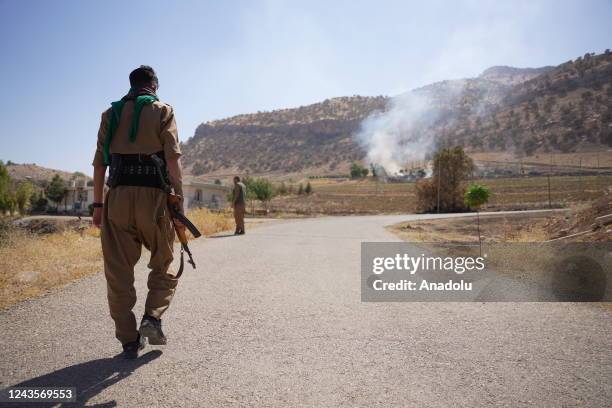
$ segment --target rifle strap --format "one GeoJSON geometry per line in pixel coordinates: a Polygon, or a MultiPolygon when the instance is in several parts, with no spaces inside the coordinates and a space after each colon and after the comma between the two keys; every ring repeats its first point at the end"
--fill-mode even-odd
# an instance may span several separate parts
{"type": "Polygon", "coordinates": [[[180,265],[177,273],[175,277],[176,277],[176,279],[180,278],[181,274],[182,275],[184,267],[184,250],[181,244],[180,255],[180,265]]]}

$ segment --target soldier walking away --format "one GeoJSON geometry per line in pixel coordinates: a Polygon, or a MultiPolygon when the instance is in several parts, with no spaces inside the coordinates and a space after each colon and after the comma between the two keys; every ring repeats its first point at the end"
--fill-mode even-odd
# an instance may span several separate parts
{"type": "Polygon", "coordinates": [[[246,187],[241,181],[239,176],[235,176],[233,180],[234,182],[234,186],[232,194],[232,205],[234,212],[234,217],[236,225],[235,235],[241,235],[245,234],[244,218],[245,214],[246,206],[246,187]]]}
{"type": "MultiPolygon", "coordinates": [[[[129,79],[131,87],[127,95],[118,101],[111,103],[111,107],[102,114],[93,164],[94,168],[94,205],[93,224],[101,228],[101,240],[110,314],[115,324],[117,338],[123,345],[123,358],[136,358],[145,345],[147,340],[152,345],[165,345],[167,340],[162,330],[161,316],[168,308],[175,291],[178,280],[171,269],[175,231],[172,224],[182,229],[182,224],[171,217],[167,201],[168,197],[161,184],[164,180],[169,181],[177,195],[182,196],[182,174],[180,162],[181,153],[173,109],[170,105],[160,101],[157,96],[158,79],[152,67],[142,66],[129,73],[129,79]],[[134,285],[134,268],[141,255],[142,245],[150,251],[148,290],[145,306],[145,312],[138,330],[136,319],[132,310],[136,302],[136,293],[134,285]],[[109,188],[103,202],[104,179],[107,166],[110,166],[107,184],[109,188]],[[160,166],[158,158],[162,159],[164,166],[160,166]]],[[[182,213],[183,205],[181,200],[177,210],[182,213]]]]}

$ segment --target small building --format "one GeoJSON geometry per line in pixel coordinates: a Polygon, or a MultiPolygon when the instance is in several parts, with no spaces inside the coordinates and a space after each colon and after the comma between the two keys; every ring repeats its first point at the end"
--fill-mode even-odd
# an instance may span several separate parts
{"type": "Polygon", "coordinates": [[[89,205],[93,204],[94,198],[92,183],[85,179],[73,179],[66,181],[66,194],[63,200],[57,207],[58,211],[63,212],[70,212],[75,213],[88,214],[89,210],[89,205]]]}
{"type": "Polygon", "coordinates": [[[222,209],[228,207],[228,196],[232,190],[229,186],[196,179],[186,176],[183,182],[184,209],[197,208],[222,209]]]}
{"type": "MultiPolygon", "coordinates": [[[[186,175],[183,184],[184,205],[186,209],[196,208],[222,209],[228,206],[228,196],[231,191],[230,187],[220,184],[194,179],[186,175]]],[[[93,204],[93,186],[91,180],[79,179],[66,181],[67,192],[64,198],[57,208],[59,212],[79,214],[88,214],[90,205],[93,204]]]]}

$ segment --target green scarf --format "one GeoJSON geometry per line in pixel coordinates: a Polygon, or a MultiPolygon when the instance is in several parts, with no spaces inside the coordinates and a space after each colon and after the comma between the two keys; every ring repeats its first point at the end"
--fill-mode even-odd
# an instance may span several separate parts
{"type": "Polygon", "coordinates": [[[129,133],[129,141],[134,144],[138,131],[140,115],[143,107],[159,100],[157,96],[151,92],[141,91],[137,93],[143,93],[134,97],[135,92],[131,88],[127,95],[117,101],[111,103],[110,119],[105,137],[103,153],[105,166],[110,164],[110,146],[112,139],[120,120],[122,111],[126,101],[131,100],[135,100],[135,106],[129,133]]]}

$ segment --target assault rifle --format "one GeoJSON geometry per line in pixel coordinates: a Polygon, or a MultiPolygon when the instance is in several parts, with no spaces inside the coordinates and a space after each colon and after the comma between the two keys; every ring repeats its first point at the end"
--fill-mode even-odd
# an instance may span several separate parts
{"type": "Polygon", "coordinates": [[[179,278],[182,274],[184,267],[184,252],[188,253],[188,261],[195,270],[196,266],[192,254],[188,246],[188,242],[185,229],[189,230],[195,238],[201,237],[201,233],[193,223],[185,216],[181,210],[181,205],[182,197],[174,193],[171,185],[169,181],[164,160],[154,154],[150,156],[154,164],[159,175],[162,188],[168,195],[168,205],[172,220],[179,220],[182,226],[178,226],[173,222],[174,227],[181,245],[181,252],[180,265],[176,277],[179,278]]]}

